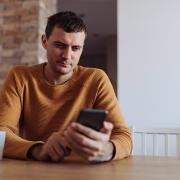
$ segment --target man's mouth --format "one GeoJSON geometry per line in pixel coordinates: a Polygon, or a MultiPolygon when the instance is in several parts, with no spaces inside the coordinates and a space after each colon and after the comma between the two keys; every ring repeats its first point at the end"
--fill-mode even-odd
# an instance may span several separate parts
{"type": "Polygon", "coordinates": [[[70,64],[62,62],[57,62],[58,65],[62,67],[68,67],[70,64]]]}

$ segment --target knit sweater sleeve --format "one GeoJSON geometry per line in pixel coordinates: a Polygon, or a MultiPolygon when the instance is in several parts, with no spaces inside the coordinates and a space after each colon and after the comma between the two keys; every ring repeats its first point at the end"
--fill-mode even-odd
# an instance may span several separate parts
{"type": "Polygon", "coordinates": [[[96,97],[94,104],[94,108],[102,109],[106,109],[109,113],[107,118],[106,120],[113,123],[114,127],[111,134],[110,141],[114,143],[115,149],[115,154],[114,159],[121,159],[126,157],[130,155],[132,150],[132,136],[131,131],[128,127],[124,119],[120,110],[119,104],[110,81],[106,74],[103,71],[99,70],[99,74],[96,78],[97,86],[98,87],[96,97]]]}
{"type": "Polygon", "coordinates": [[[39,143],[43,143],[41,142],[37,142],[29,141],[24,139],[19,136],[19,125],[23,104],[23,93],[24,83],[22,79],[18,74],[18,69],[17,67],[12,69],[9,73],[1,90],[0,95],[0,130],[6,132],[6,138],[5,142],[4,153],[3,152],[4,157],[12,158],[25,159],[27,158],[27,152],[30,147],[34,144],[39,143]]]}

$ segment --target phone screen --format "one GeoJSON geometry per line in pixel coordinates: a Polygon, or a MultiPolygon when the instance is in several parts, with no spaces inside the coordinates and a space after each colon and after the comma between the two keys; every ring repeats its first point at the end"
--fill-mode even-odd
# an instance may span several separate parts
{"type": "Polygon", "coordinates": [[[108,113],[108,111],[100,109],[82,109],[80,112],[80,113],[78,117],[77,122],[83,125],[91,128],[97,131],[99,131],[103,126],[103,122],[105,119],[108,113]]]}

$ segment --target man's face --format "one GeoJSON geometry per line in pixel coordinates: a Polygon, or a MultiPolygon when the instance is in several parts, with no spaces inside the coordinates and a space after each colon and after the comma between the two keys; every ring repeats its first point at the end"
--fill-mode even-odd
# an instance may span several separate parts
{"type": "Polygon", "coordinates": [[[76,66],[78,63],[83,49],[85,37],[85,33],[83,32],[76,32],[68,33],[66,32],[62,29],[55,26],[51,34],[48,39],[44,36],[42,36],[42,44],[45,49],[46,49],[47,53],[48,62],[49,66],[54,73],[61,75],[70,74],[76,66]]]}

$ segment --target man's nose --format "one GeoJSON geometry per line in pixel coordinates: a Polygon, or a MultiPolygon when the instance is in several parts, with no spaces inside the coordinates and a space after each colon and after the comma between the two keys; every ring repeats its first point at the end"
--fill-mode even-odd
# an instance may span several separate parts
{"type": "Polygon", "coordinates": [[[72,52],[71,48],[68,48],[64,49],[63,53],[63,57],[66,59],[70,59],[71,58],[71,54],[72,52]]]}

